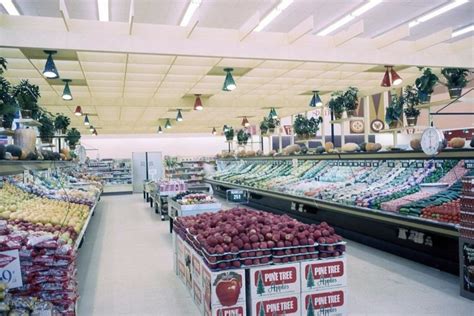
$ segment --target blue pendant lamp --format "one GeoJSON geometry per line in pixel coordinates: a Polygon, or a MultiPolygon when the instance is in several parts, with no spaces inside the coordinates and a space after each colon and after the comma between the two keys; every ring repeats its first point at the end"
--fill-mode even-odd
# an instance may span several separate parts
{"type": "Polygon", "coordinates": [[[226,73],[226,75],[222,90],[225,91],[231,91],[235,89],[236,87],[236,85],[232,75],[233,68],[224,68],[224,70],[226,73]]]}
{"type": "Polygon", "coordinates": [[[65,82],[64,91],[63,89],[62,99],[66,101],[70,101],[73,100],[72,94],[69,86],[69,82],[73,81],[69,79],[63,79],[63,82],[65,82]]]}
{"type": "Polygon", "coordinates": [[[177,118],[176,116],[176,121],[180,122],[183,121],[183,117],[180,109],[178,109],[177,118]]]}
{"type": "Polygon", "coordinates": [[[275,109],[276,108],[271,108],[269,115],[269,118],[273,119],[277,119],[278,117],[277,113],[275,109]]]}
{"type": "Polygon", "coordinates": [[[160,125],[158,129],[158,134],[162,134],[163,132],[161,125],[160,125]]]}
{"type": "Polygon", "coordinates": [[[49,79],[54,79],[59,78],[59,74],[55,65],[52,55],[57,53],[57,51],[49,50],[45,50],[44,52],[49,55],[48,56],[43,73],[44,76],[49,79]]]}
{"type": "Polygon", "coordinates": [[[315,90],[311,92],[313,92],[313,95],[310,102],[309,106],[312,107],[322,106],[322,101],[319,95],[319,91],[315,90]]]}
{"type": "Polygon", "coordinates": [[[165,126],[166,129],[170,129],[171,127],[170,119],[167,119],[165,126]]]}
{"type": "Polygon", "coordinates": [[[85,126],[89,126],[90,124],[90,122],[87,114],[86,113],[84,120],[84,124],[85,126]]]}

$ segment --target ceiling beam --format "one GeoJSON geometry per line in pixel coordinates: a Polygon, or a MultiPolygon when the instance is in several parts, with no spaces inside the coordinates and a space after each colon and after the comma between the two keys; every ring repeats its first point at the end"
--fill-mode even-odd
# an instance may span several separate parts
{"type": "Polygon", "coordinates": [[[258,11],[252,16],[240,27],[239,32],[239,41],[243,41],[247,36],[251,34],[253,30],[257,27],[260,22],[260,12],[258,11]]]}
{"type": "Polygon", "coordinates": [[[66,29],[68,32],[70,31],[69,24],[68,24],[70,19],[69,16],[69,15],[65,2],[65,0],[59,0],[59,10],[66,29]]]}
{"type": "Polygon", "coordinates": [[[374,38],[375,44],[378,49],[381,49],[395,42],[403,39],[410,36],[410,29],[407,23],[398,27],[379,36],[374,38]]]}
{"type": "Polygon", "coordinates": [[[310,16],[297,25],[292,29],[288,32],[288,43],[291,44],[310,32],[314,29],[314,16],[310,16]]]}
{"type": "Polygon", "coordinates": [[[419,51],[424,50],[433,46],[451,39],[452,37],[452,29],[453,28],[449,27],[428,36],[422,38],[416,41],[415,42],[415,46],[417,51],[419,51]]]}
{"type": "Polygon", "coordinates": [[[360,21],[352,25],[346,30],[340,32],[334,35],[333,39],[335,47],[337,47],[353,39],[364,32],[364,24],[363,20],[360,20],[360,21]]]}
{"type": "MultiPolygon", "coordinates": [[[[315,36],[307,36],[293,44],[288,44],[288,33],[255,32],[245,41],[240,41],[243,37],[240,31],[226,29],[200,28],[195,29],[192,37],[188,39],[182,27],[177,26],[134,23],[133,35],[128,35],[128,22],[109,22],[107,27],[99,29],[89,20],[74,20],[75,33],[59,30],[56,26],[61,19],[57,18],[0,15],[0,27],[2,31],[0,38],[0,46],[9,47],[105,52],[215,57],[324,62],[328,63],[389,64],[440,67],[455,67],[474,68],[474,60],[466,57],[465,49],[461,51],[451,51],[452,42],[434,46],[427,50],[419,47],[428,47],[426,38],[416,46],[413,41],[399,41],[387,51],[377,49],[375,40],[366,38],[354,38],[342,46],[336,47],[327,39],[315,36]]],[[[432,43],[436,42],[433,38],[432,43]]]]}
{"type": "Polygon", "coordinates": [[[129,15],[129,19],[128,26],[129,24],[128,30],[128,34],[131,35],[132,35],[134,19],[134,13],[135,15],[134,8],[134,0],[131,0],[130,7],[129,15]]]}

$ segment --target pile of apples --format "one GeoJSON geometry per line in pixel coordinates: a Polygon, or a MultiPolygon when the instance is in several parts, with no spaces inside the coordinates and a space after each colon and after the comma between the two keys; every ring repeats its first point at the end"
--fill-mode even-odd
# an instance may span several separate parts
{"type": "Polygon", "coordinates": [[[274,263],[283,263],[311,259],[315,259],[319,257],[331,257],[340,256],[345,250],[345,246],[341,236],[335,234],[334,229],[324,222],[317,224],[304,224],[286,215],[277,215],[265,212],[251,210],[243,208],[236,208],[212,213],[205,213],[193,216],[179,217],[175,226],[177,233],[191,244],[197,251],[201,253],[211,269],[237,268],[243,266],[251,266],[274,263]]]}
{"type": "Polygon", "coordinates": [[[70,227],[77,233],[81,230],[90,212],[90,207],[86,205],[73,203],[57,200],[53,200],[32,195],[25,192],[6,182],[0,192],[0,219],[15,220],[36,224],[40,224],[49,227],[63,226],[70,227]]]}

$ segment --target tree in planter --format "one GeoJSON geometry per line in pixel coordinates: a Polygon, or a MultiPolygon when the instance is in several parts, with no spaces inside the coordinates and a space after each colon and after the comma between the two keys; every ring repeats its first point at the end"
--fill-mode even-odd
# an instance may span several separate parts
{"type": "Polygon", "coordinates": [[[442,75],[446,78],[447,83],[441,83],[448,87],[449,94],[451,99],[454,99],[460,97],[462,93],[462,89],[466,86],[468,82],[467,77],[471,71],[467,69],[463,68],[443,68],[441,71],[442,75]]]}
{"type": "Polygon", "coordinates": [[[11,129],[12,125],[15,115],[18,110],[18,105],[16,99],[12,96],[11,91],[11,85],[9,81],[4,78],[5,77],[0,76],[0,115],[2,127],[7,129],[11,129]]]}
{"type": "Polygon", "coordinates": [[[67,131],[66,138],[66,142],[67,140],[69,147],[74,150],[79,141],[81,137],[81,135],[79,131],[75,128],[71,128],[71,129],[67,131]]]}
{"type": "Polygon", "coordinates": [[[3,72],[7,70],[7,63],[8,63],[6,59],[4,57],[0,57],[0,75],[4,73],[3,72]]]}
{"type": "Polygon", "coordinates": [[[51,113],[44,111],[43,110],[40,114],[38,121],[42,124],[38,129],[39,129],[40,137],[43,143],[51,143],[54,135],[55,129],[54,122],[54,118],[51,113]]]}
{"type": "Polygon", "coordinates": [[[262,122],[260,124],[260,128],[262,135],[268,134],[267,133],[267,132],[274,133],[275,128],[278,126],[279,126],[280,122],[278,119],[273,118],[270,116],[266,117],[264,117],[262,122]]]}
{"type": "Polygon", "coordinates": [[[354,115],[358,105],[358,88],[354,87],[349,87],[343,94],[343,104],[344,110],[346,110],[349,117],[354,115]]]}
{"type": "Polygon", "coordinates": [[[248,142],[249,137],[250,139],[250,133],[249,133],[245,130],[244,129],[240,129],[237,134],[237,140],[239,145],[246,145],[248,142]]]}
{"type": "Polygon", "coordinates": [[[309,119],[304,116],[300,114],[298,114],[295,119],[294,123],[293,124],[293,128],[298,138],[303,139],[309,139],[314,136],[315,136],[317,132],[319,129],[319,125],[322,121],[322,117],[318,117],[317,119],[313,117],[309,119]]]}
{"type": "Polygon", "coordinates": [[[58,113],[57,112],[57,116],[55,118],[54,123],[54,127],[56,130],[60,130],[62,134],[65,134],[69,125],[71,121],[70,118],[62,114],[58,113]]]}
{"type": "Polygon", "coordinates": [[[328,104],[328,105],[332,112],[334,113],[335,119],[341,119],[344,111],[345,110],[344,105],[344,99],[343,94],[345,94],[341,91],[335,91],[331,94],[331,98],[328,104]]]}
{"type": "Polygon", "coordinates": [[[400,121],[402,126],[403,124],[402,116],[403,114],[403,110],[404,100],[403,96],[398,97],[395,93],[394,95],[391,95],[391,100],[389,105],[386,110],[385,120],[386,122],[389,126],[389,128],[396,128],[399,124],[400,121]]]}
{"type": "Polygon", "coordinates": [[[233,127],[226,127],[226,129],[224,129],[224,134],[226,138],[227,141],[231,141],[233,140],[235,135],[233,127]]]}
{"type": "Polygon", "coordinates": [[[404,110],[405,116],[406,117],[408,126],[415,126],[417,122],[417,119],[420,114],[420,111],[416,108],[415,107],[420,103],[417,89],[411,86],[407,86],[404,90],[403,97],[407,106],[404,110]]]}
{"type": "Polygon", "coordinates": [[[38,119],[41,111],[39,106],[37,103],[39,96],[40,98],[39,86],[32,84],[30,84],[28,80],[21,80],[19,84],[13,87],[13,95],[16,99],[22,112],[23,118],[29,118],[38,119]]]}
{"type": "Polygon", "coordinates": [[[436,84],[438,81],[438,77],[434,74],[432,73],[431,68],[427,68],[419,67],[420,71],[423,71],[423,75],[416,79],[415,84],[416,87],[418,91],[420,102],[421,103],[428,103],[430,102],[431,94],[433,93],[433,89],[436,84]]]}

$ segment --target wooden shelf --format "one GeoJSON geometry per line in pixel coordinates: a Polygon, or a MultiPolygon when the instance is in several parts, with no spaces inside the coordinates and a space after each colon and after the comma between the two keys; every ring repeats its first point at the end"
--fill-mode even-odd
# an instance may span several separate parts
{"type": "Polygon", "coordinates": [[[9,129],[4,129],[0,130],[0,135],[5,136],[14,136],[14,131],[13,131],[9,129]]]}
{"type": "Polygon", "coordinates": [[[39,122],[35,120],[31,119],[20,119],[19,118],[18,123],[24,124],[22,125],[33,127],[38,127],[43,125],[39,122]]]}
{"type": "Polygon", "coordinates": [[[329,122],[332,124],[341,124],[347,121],[358,119],[362,119],[363,121],[364,117],[356,117],[352,116],[354,117],[349,117],[336,120],[333,120],[329,122]]]}
{"type": "Polygon", "coordinates": [[[0,163],[0,175],[7,175],[23,173],[23,171],[28,170],[46,170],[50,168],[63,167],[68,167],[76,165],[76,163],[69,161],[45,161],[47,160],[42,161],[36,160],[37,161],[17,160],[2,160],[0,163]]]}
{"type": "Polygon", "coordinates": [[[462,102],[461,100],[457,99],[443,99],[445,100],[441,100],[428,103],[422,104],[415,106],[416,109],[430,109],[428,108],[439,106],[446,105],[449,103],[455,103],[462,102]]]}
{"type": "Polygon", "coordinates": [[[379,131],[379,133],[395,133],[400,132],[411,129],[419,129],[417,130],[423,129],[423,130],[429,127],[425,126],[404,126],[406,127],[402,127],[391,129],[384,129],[379,131]]]}

